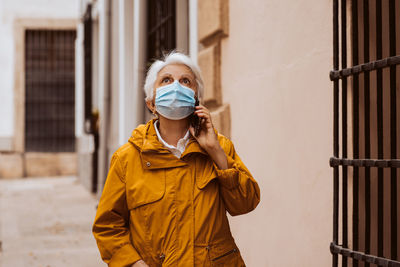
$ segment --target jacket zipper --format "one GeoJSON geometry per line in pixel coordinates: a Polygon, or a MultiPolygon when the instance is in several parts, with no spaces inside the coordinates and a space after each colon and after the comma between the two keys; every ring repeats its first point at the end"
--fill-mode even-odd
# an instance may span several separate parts
{"type": "Polygon", "coordinates": [[[215,261],[231,254],[236,252],[237,251],[236,248],[233,249],[217,257],[212,259],[212,261],[215,261]]]}

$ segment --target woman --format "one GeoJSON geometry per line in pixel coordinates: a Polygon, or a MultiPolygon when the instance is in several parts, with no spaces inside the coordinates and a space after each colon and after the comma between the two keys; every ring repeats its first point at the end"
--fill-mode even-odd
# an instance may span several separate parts
{"type": "Polygon", "coordinates": [[[128,142],[114,153],[105,186],[101,197],[93,227],[93,231],[103,260],[110,266],[120,267],[127,266],[245,266],[230,231],[226,210],[232,215],[239,215],[249,212],[255,208],[259,202],[259,187],[235,151],[231,141],[214,130],[210,114],[207,108],[201,105],[195,106],[196,99],[201,99],[203,91],[203,84],[199,68],[188,56],[178,53],[171,53],[163,60],[155,61],[148,71],[145,84],[146,101],[147,107],[158,117],[135,129],[128,142]],[[198,116],[201,126],[198,131],[190,124],[194,116],[198,116]]]}

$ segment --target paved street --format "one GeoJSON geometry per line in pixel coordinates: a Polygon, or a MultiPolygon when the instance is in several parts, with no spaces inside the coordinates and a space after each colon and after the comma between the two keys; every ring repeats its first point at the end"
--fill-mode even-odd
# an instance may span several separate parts
{"type": "Polygon", "coordinates": [[[32,178],[13,180],[0,180],[0,267],[62,267],[67,266],[81,267],[107,266],[101,261],[95,241],[91,233],[91,227],[95,213],[96,200],[79,182],[75,177],[52,177],[48,178],[32,178]]]}

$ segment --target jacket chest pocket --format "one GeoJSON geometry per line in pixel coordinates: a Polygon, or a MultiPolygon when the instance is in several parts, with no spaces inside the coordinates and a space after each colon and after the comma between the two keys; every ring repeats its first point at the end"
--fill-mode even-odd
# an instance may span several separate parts
{"type": "Polygon", "coordinates": [[[161,170],[146,170],[139,174],[134,177],[128,178],[126,184],[126,192],[127,204],[129,210],[134,209],[144,205],[159,201],[161,199],[164,197],[166,187],[165,170],[159,169],[161,170]]]}

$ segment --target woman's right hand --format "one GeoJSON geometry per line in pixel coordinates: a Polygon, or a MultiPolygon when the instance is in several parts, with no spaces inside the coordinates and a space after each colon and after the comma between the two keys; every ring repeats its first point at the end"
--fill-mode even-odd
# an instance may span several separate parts
{"type": "Polygon", "coordinates": [[[150,267],[142,260],[140,260],[136,262],[131,266],[134,267],[150,267]]]}

